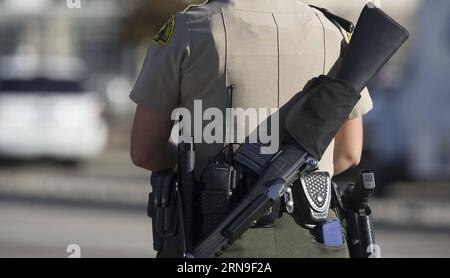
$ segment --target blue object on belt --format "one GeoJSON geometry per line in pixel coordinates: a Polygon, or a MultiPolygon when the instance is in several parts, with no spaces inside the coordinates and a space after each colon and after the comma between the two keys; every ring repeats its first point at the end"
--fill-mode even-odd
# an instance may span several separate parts
{"type": "Polygon", "coordinates": [[[343,238],[340,221],[337,219],[330,221],[322,225],[322,230],[323,244],[330,247],[341,247],[344,245],[343,238]]]}

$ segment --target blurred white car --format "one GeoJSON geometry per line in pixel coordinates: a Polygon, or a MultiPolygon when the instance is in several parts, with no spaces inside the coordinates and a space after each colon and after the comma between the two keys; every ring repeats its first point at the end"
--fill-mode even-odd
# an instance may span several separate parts
{"type": "Polygon", "coordinates": [[[84,91],[82,87],[82,83],[76,80],[35,77],[36,78],[18,79],[12,78],[0,79],[0,155],[11,157],[22,158],[48,157],[73,161],[89,159],[99,155],[105,148],[108,138],[108,127],[105,117],[105,104],[96,94],[84,91]]]}

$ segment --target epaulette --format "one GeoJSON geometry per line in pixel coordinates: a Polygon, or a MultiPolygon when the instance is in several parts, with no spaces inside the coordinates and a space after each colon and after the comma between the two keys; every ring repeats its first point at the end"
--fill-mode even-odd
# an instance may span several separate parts
{"type": "Polygon", "coordinates": [[[203,3],[199,4],[192,4],[186,7],[183,12],[189,11],[188,10],[196,7],[200,7],[210,2],[212,2],[212,0],[205,0],[203,3]]]}
{"type": "Polygon", "coordinates": [[[344,30],[347,34],[346,39],[349,39],[350,35],[354,32],[355,27],[353,23],[352,22],[334,14],[327,10],[328,9],[318,7],[313,5],[309,5],[309,6],[322,12],[325,17],[338,27],[339,30],[344,30]]]}

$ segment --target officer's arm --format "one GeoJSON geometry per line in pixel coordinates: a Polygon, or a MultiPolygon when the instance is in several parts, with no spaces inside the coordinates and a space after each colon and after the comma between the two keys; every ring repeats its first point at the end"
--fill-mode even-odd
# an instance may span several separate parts
{"type": "Polygon", "coordinates": [[[350,120],[345,123],[341,128],[335,138],[334,157],[334,174],[337,175],[347,170],[352,167],[357,166],[360,162],[362,153],[363,143],[363,122],[362,117],[357,117],[356,119],[350,120]]]}
{"type": "Polygon", "coordinates": [[[170,113],[162,113],[153,111],[138,104],[136,111],[131,136],[131,143],[130,152],[133,163],[137,166],[152,171],[162,171],[173,167],[176,162],[176,152],[169,142],[170,135],[172,126],[172,122],[170,117],[170,113]]]}

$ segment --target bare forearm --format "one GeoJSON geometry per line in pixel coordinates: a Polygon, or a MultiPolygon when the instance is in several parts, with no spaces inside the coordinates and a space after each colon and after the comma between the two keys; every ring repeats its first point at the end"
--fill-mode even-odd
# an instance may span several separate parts
{"type": "Polygon", "coordinates": [[[169,113],[156,112],[145,107],[138,105],[136,111],[131,136],[130,153],[133,163],[137,166],[152,171],[162,171],[173,167],[176,163],[176,152],[177,148],[169,142],[169,140],[172,124],[169,113]]]}
{"type": "Polygon", "coordinates": [[[337,135],[335,139],[334,158],[334,174],[337,175],[359,164],[361,159],[363,142],[363,123],[362,118],[356,118],[358,119],[348,121],[342,126],[337,135]]]}
{"type": "Polygon", "coordinates": [[[334,175],[338,175],[353,167],[357,166],[359,163],[359,161],[351,157],[344,157],[342,156],[334,160],[334,175]]]}
{"type": "Polygon", "coordinates": [[[160,150],[162,151],[154,152],[153,156],[148,156],[148,158],[139,162],[140,163],[135,163],[137,166],[145,169],[151,171],[156,172],[166,170],[172,168],[176,165],[176,155],[177,157],[176,148],[169,142],[166,147],[160,150]]]}

